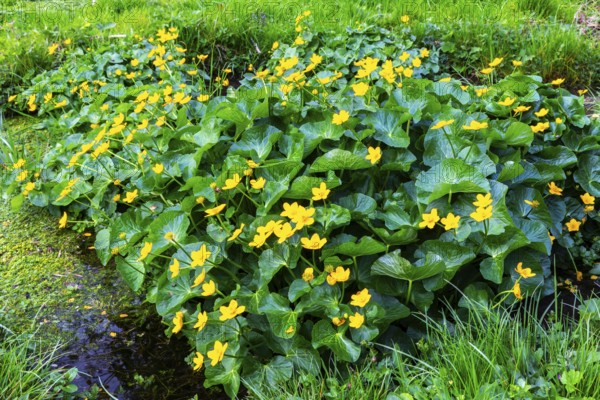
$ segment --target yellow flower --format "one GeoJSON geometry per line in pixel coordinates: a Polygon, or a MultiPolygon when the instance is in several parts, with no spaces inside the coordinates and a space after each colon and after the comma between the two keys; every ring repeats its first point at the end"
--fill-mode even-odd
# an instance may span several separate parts
{"type": "Polygon", "coordinates": [[[266,183],[266,179],[263,177],[258,178],[260,179],[254,180],[250,180],[251,187],[254,189],[259,190],[263,189],[266,183]]]}
{"type": "Polygon", "coordinates": [[[535,133],[543,132],[545,130],[549,128],[550,124],[549,122],[540,122],[533,126],[530,126],[531,130],[535,133]]]}
{"type": "Polygon", "coordinates": [[[163,164],[159,163],[156,163],[152,168],[153,171],[157,174],[161,174],[163,172],[164,168],[163,164]]]}
{"type": "Polygon", "coordinates": [[[308,226],[314,224],[314,220],[313,216],[315,213],[315,208],[309,208],[307,209],[299,205],[297,212],[291,219],[296,225],[295,229],[298,230],[305,226],[308,226]]]}
{"type": "Polygon", "coordinates": [[[210,216],[215,216],[219,214],[226,206],[226,204],[222,204],[218,206],[210,209],[205,210],[205,213],[207,217],[210,216]]]}
{"type": "Polygon", "coordinates": [[[494,58],[494,60],[493,61],[489,63],[489,67],[495,67],[499,65],[503,60],[503,58],[494,58]]]}
{"type": "Polygon", "coordinates": [[[25,186],[25,187],[22,193],[23,193],[24,196],[28,196],[29,192],[30,192],[35,189],[35,183],[31,182],[28,182],[25,186]]]}
{"type": "Polygon", "coordinates": [[[298,203],[296,202],[290,204],[286,202],[283,205],[284,212],[283,210],[280,214],[280,215],[292,219],[296,218],[296,217],[300,211],[300,207],[298,203]]]}
{"type": "Polygon", "coordinates": [[[233,189],[241,182],[241,178],[239,174],[235,173],[233,177],[234,178],[226,179],[225,184],[222,188],[222,190],[228,190],[233,189]]]}
{"type": "Polygon", "coordinates": [[[417,57],[412,60],[412,65],[417,68],[421,66],[422,62],[421,62],[420,58],[417,57]]]}
{"type": "Polygon", "coordinates": [[[203,292],[200,294],[203,296],[210,296],[216,292],[216,285],[214,281],[212,280],[211,280],[207,283],[202,284],[202,288],[203,292]]]}
{"type": "Polygon", "coordinates": [[[13,168],[16,169],[22,168],[25,164],[26,162],[25,160],[21,158],[22,159],[18,159],[16,163],[13,164],[13,168]]]}
{"type": "Polygon", "coordinates": [[[579,228],[582,222],[578,221],[577,220],[572,218],[570,221],[565,224],[568,229],[569,232],[578,231],[579,231],[579,228]]]}
{"type": "Polygon", "coordinates": [[[191,267],[202,266],[203,266],[206,261],[212,254],[207,248],[206,244],[202,244],[202,245],[198,251],[193,251],[191,254],[192,261],[190,265],[191,267]]]}
{"type": "Polygon", "coordinates": [[[208,320],[208,316],[206,312],[205,310],[204,312],[200,313],[199,312],[197,318],[197,322],[194,326],[194,328],[197,328],[199,332],[200,331],[204,328],[208,320]]]}
{"type": "Polygon", "coordinates": [[[183,325],[183,312],[179,311],[178,311],[172,321],[174,325],[172,332],[173,334],[177,334],[182,329],[183,325]]]}
{"type": "Polygon", "coordinates": [[[488,123],[486,122],[481,123],[477,121],[473,120],[472,120],[469,125],[465,125],[464,124],[463,129],[468,130],[478,130],[488,128],[488,123]]]}
{"type": "Polygon", "coordinates": [[[477,194],[475,203],[473,201],[473,205],[477,207],[486,207],[492,204],[493,203],[493,199],[491,197],[491,193],[487,193],[485,196],[480,194],[477,194]]]}
{"type": "Polygon", "coordinates": [[[536,274],[531,271],[531,268],[522,268],[523,263],[521,262],[519,262],[516,267],[515,270],[521,277],[525,279],[536,276],[536,274]]]}
{"type": "Polygon", "coordinates": [[[480,71],[480,72],[485,75],[487,75],[493,72],[494,70],[494,68],[485,68],[480,71]]]}
{"type": "Polygon", "coordinates": [[[193,370],[196,371],[201,369],[203,365],[204,361],[204,357],[200,352],[196,352],[196,357],[192,359],[194,364],[193,370]]]}
{"type": "Polygon", "coordinates": [[[351,85],[352,88],[354,92],[354,96],[364,96],[367,92],[368,91],[370,86],[366,83],[365,82],[361,82],[356,84],[351,85]]]}
{"type": "Polygon", "coordinates": [[[232,300],[228,306],[222,306],[219,308],[221,315],[219,318],[220,321],[224,321],[235,318],[238,315],[242,314],[245,310],[245,306],[238,306],[237,300],[232,300]]]}
{"type": "Polygon", "coordinates": [[[419,228],[429,227],[427,228],[432,229],[433,229],[435,225],[440,219],[437,208],[433,208],[430,212],[429,214],[424,214],[422,215],[423,221],[419,223],[419,228]]]}
{"type": "Polygon", "coordinates": [[[198,96],[197,99],[200,102],[205,102],[209,100],[210,96],[207,94],[202,94],[198,96]]]}
{"type": "Polygon", "coordinates": [[[553,182],[550,182],[548,185],[548,189],[550,194],[561,196],[562,194],[563,189],[556,186],[557,185],[553,182]]]}
{"type": "Polygon", "coordinates": [[[399,56],[399,59],[404,62],[410,58],[410,54],[405,51],[399,56]]]}
{"type": "Polygon", "coordinates": [[[338,114],[334,114],[332,123],[336,125],[341,125],[349,119],[349,114],[347,111],[343,110],[341,110],[338,114]]]}
{"type": "Polygon", "coordinates": [[[152,249],[152,243],[146,241],[140,252],[140,257],[136,260],[139,261],[144,260],[150,253],[152,249]]]}
{"type": "Polygon", "coordinates": [[[433,130],[438,129],[439,129],[452,124],[455,120],[453,119],[449,119],[451,120],[442,120],[437,123],[429,128],[433,130]]]}
{"type": "Polygon", "coordinates": [[[460,218],[462,217],[458,216],[454,216],[454,214],[453,213],[449,213],[446,217],[441,219],[441,223],[443,224],[446,231],[458,228],[460,218]]]}
{"type": "Polygon", "coordinates": [[[523,298],[522,296],[519,282],[517,280],[514,285],[512,289],[512,292],[517,299],[522,300],[523,298]]]}
{"type": "Polygon", "coordinates": [[[136,189],[131,192],[126,192],[125,194],[125,198],[123,201],[123,202],[128,203],[132,203],[134,199],[138,196],[138,190],[136,189]]]}
{"type": "Polygon", "coordinates": [[[321,249],[325,244],[327,241],[326,237],[321,239],[317,233],[314,233],[311,238],[301,238],[302,247],[306,249],[315,250],[321,249]]]}
{"type": "Polygon", "coordinates": [[[277,41],[275,41],[272,45],[272,49],[270,50],[276,50],[279,46],[279,42],[277,41]]]}
{"type": "Polygon", "coordinates": [[[563,83],[565,79],[561,78],[557,78],[559,79],[552,80],[551,83],[552,85],[559,86],[563,83]]]}
{"type": "Polygon", "coordinates": [[[172,241],[174,238],[174,233],[172,232],[168,232],[164,235],[164,239],[170,241],[172,241]]]}
{"type": "Polygon", "coordinates": [[[512,62],[513,66],[517,67],[522,66],[523,62],[522,61],[514,60],[512,62]]]}
{"type": "Polygon", "coordinates": [[[594,205],[595,203],[595,197],[586,192],[584,195],[580,195],[580,197],[582,201],[585,205],[594,205]]]}
{"type": "Polygon", "coordinates": [[[345,318],[333,317],[332,319],[332,323],[338,327],[342,325],[346,322],[346,320],[345,318]]]}
{"type": "Polygon", "coordinates": [[[500,105],[505,106],[510,106],[515,102],[516,98],[515,98],[508,97],[503,100],[497,103],[500,105]]]}
{"type": "Polygon", "coordinates": [[[381,158],[382,154],[381,149],[379,146],[375,148],[374,148],[370,146],[368,148],[368,155],[364,158],[369,161],[370,161],[372,165],[376,164],[381,158]]]}
{"type": "Polygon", "coordinates": [[[542,108],[538,111],[533,113],[538,117],[543,117],[548,114],[549,110],[545,108],[542,108]]]}
{"type": "Polygon", "coordinates": [[[144,119],[141,123],[137,125],[137,128],[141,130],[142,129],[143,129],[147,128],[148,124],[148,119],[144,119]]]}
{"type": "Polygon", "coordinates": [[[275,226],[273,232],[279,239],[278,240],[279,244],[283,243],[286,239],[290,238],[295,233],[295,229],[293,228],[292,227],[290,223],[286,222],[286,223],[278,225],[275,226]]]}
{"type": "Polygon", "coordinates": [[[363,307],[370,301],[371,297],[367,288],[364,289],[351,296],[351,300],[350,304],[354,306],[363,307]]]}
{"type": "Polygon", "coordinates": [[[533,208],[537,208],[538,207],[540,203],[536,200],[531,201],[529,200],[524,200],[525,203],[529,205],[533,208]]]}
{"type": "Polygon", "coordinates": [[[206,275],[206,270],[203,268],[200,274],[195,278],[192,286],[190,287],[193,288],[194,288],[198,286],[204,282],[206,275]]]}
{"type": "Polygon", "coordinates": [[[157,119],[156,124],[156,125],[160,127],[161,126],[165,124],[166,122],[166,116],[161,116],[157,119]]]}
{"type": "Polygon", "coordinates": [[[170,266],[169,264],[169,270],[172,274],[172,278],[176,278],[178,276],[180,269],[180,265],[179,261],[175,258],[174,257],[173,262],[170,266]]]}
{"type": "Polygon", "coordinates": [[[312,200],[316,201],[321,200],[326,200],[331,190],[327,189],[326,184],[325,182],[321,182],[319,187],[312,188],[312,193],[313,195],[312,200]]]}
{"type": "Polygon", "coordinates": [[[303,273],[302,275],[302,279],[307,282],[309,282],[313,280],[314,278],[314,272],[313,268],[306,268],[303,273]]]}
{"type": "Polygon", "coordinates": [[[550,234],[552,233],[548,232],[548,235],[551,242],[551,246],[552,245],[555,239],[556,238],[552,235],[550,234]]]}
{"type": "Polygon", "coordinates": [[[48,54],[52,55],[53,54],[55,53],[59,46],[59,44],[57,43],[51,44],[53,45],[48,46],[48,54]]]}
{"type": "Polygon", "coordinates": [[[24,170],[17,174],[16,179],[17,182],[21,182],[25,180],[27,177],[29,172],[26,170],[24,170]]]}
{"type": "Polygon", "coordinates": [[[349,317],[349,322],[350,320],[349,326],[356,329],[360,328],[363,324],[365,319],[364,316],[357,312],[354,315],[349,317]]]}
{"type": "Polygon", "coordinates": [[[333,285],[338,282],[344,282],[348,280],[350,276],[350,270],[349,268],[345,269],[341,266],[337,266],[336,269],[330,272],[327,278],[327,282],[331,285],[333,285]]]}
{"type": "Polygon", "coordinates": [[[209,351],[208,351],[207,355],[211,360],[211,366],[215,366],[221,361],[222,361],[226,350],[228,346],[228,343],[221,343],[218,339],[215,343],[213,350],[209,351]]]}
{"type": "Polygon", "coordinates": [[[422,49],[421,49],[420,53],[421,57],[425,58],[428,57],[429,57],[429,50],[426,48],[422,49]]]}
{"type": "Polygon", "coordinates": [[[236,229],[232,234],[227,240],[228,241],[232,241],[238,238],[240,234],[241,234],[245,226],[245,225],[243,222],[240,227],[241,228],[236,229]]]}
{"type": "Polygon", "coordinates": [[[558,116],[555,120],[555,123],[558,124],[562,124],[563,122],[563,120],[559,117],[558,116]]]}
{"type": "Polygon", "coordinates": [[[530,106],[525,106],[521,105],[513,109],[513,112],[516,114],[521,113],[527,111],[532,107],[530,106]]]}
{"type": "Polygon", "coordinates": [[[478,207],[475,212],[474,212],[470,214],[471,218],[472,218],[478,222],[481,222],[492,217],[492,214],[493,206],[488,206],[490,207],[478,207]]]}
{"type": "Polygon", "coordinates": [[[316,53],[313,53],[310,58],[311,63],[315,64],[316,65],[321,63],[323,59],[324,58],[316,53]]]}
{"type": "Polygon", "coordinates": [[[261,234],[257,234],[255,235],[254,235],[253,239],[249,244],[250,247],[257,247],[259,248],[264,245],[269,236],[270,235],[261,234]]]}
{"type": "Polygon", "coordinates": [[[67,219],[68,217],[66,212],[63,212],[63,214],[59,221],[59,228],[65,228],[67,224],[67,219]]]}
{"type": "Polygon", "coordinates": [[[408,15],[404,15],[400,17],[401,22],[402,22],[406,24],[408,24],[410,20],[410,17],[408,15]]]}
{"type": "Polygon", "coordinates": [[[488,92],[491,89],[483,87],[485,88],[481,88],[475,89],[475,92],[478,97],[480,97],[488,92]]]}

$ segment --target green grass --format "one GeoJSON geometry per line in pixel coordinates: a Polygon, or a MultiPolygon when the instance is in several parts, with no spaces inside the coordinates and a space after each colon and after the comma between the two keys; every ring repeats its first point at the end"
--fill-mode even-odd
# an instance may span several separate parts
{"type": "Polygon", "coordinates": [[[13,399],[42,400],[56,398],[62,390],[71,391],[77,388],[70,385],[69,381],[75,377],[76,370],[66,371],[53,369],[51,364],[59,358],[60,345],[49,346],[37,337],[35,333],[17,334],[2,324],[0,324],[0,399],[13,399]]]}
{"type": "Polygon", "coordinates": [[[324,376],[295,376],[284,388],[250,387],[250,399],[312,399],[316,398],[347,399],[365,398],[374,399],[468,399],[517,398],[521,399],[574,397],[592,399],[600,399],[600,388],[597,384],[597,378],[600,374],[600,299],[593,299],[588,312],[577,322],[562,319],[560,309],[552,307],[547,327],[532,312],[536,304],[524,304],[518,317],[515,310],[481,308],[450,310],[446,319],[439,320],[423,315],[417,316],[412,334],[415,343],[414,347],[408,345],[402,350],[398,347],[375,346],[391,356],[378,363],[373,359],[365,360],[363,364],[344,370],[329,368],[324,376]]]}
{"type": "Polygon", "coordinates": [[[353,2],[314,0],[298,3],[249,0],[216,1],[186,0],[179,1],[153,0],[142,3],[131,0],[98,0],[94,8],[87,2],[77,5],[66,1],[63,8],[58,1],[20,2],[6,8],[0,31],[0,85],[13,88],[10,92],[37,73],[59,63],[61,59],[48,55],[47,46],[69,38],[84,48],[101,46],[115,34],[151,36],[160,26],[173,25],[180,29],[180,41],[192,52],[211,52],[217,65],[236,68],[239,75],[248,63],[261,64],[265,59],[273,41],[291,42],[297,34],[294,30],[294,17],[306,9],[313,11],[314,31],[332,30],[340,31],[358,21],[377,24],[397,31],[407,26],[399,21],[402,14],[412,17],[408,25],[419,41],[450,41],[455,48],[447,64],[465,68],[481,69],[484,61],[495,57],[530,58],[524,68],[527,73],[539,72],[545,79],[565,77],[571,87],[600,87],[600,49],[595,39],[581,35],[572,22],[582,2],[572,0],[564,1],[510,0],[492,1],[458,0],[450,2],[427,0],[413,0],[400,6],[394,1],[357,0],[353,2]],[[433,23],[440,29],[430,29],[433,23]],[[83,28],[87,22],[91,27],[83,28]]]}

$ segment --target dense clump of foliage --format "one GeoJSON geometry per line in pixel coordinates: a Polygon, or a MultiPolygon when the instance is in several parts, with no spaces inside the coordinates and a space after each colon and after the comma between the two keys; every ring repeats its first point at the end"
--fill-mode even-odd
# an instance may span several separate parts
{"type": "MultiPolygon", "coordinates": [[[[235,90],[230,90],[227,69],[211,78],[206,55],[189,54],[177,43],[178,31],[164,28],[153,38],[111,44],[92,52],[72,48],[61,68],[36,76],[31,87],[8,100],[22,108],[45,116],[45,128],[63,135],[54,148],[38,160],[5,147],[2,162],[8,166],[1,181],[16,208],[26,200],[60,215],[59,225],[96,229],[95,250],[104,265],[112,259],[133,290],[143,290],[167,325],[166,334],[187,336],[194,350],[189,362],[206,373],[206,385],[222,384],[231,397],[237,393],[241,380],[275,385],[290,378],[294,370],[316,374],[329,351],[342,361],[357,361],[368,343],[387,339],[412,311],[436,309],[441,298],[456,296],[456,287],[482,302],[509,302],[552,292],[551,261],[552,247],[571,248],[575,231],[588,238],[599,227],[594,201],[598,194],[600,121],[585,115],[582,98],[561,88],[562,79],[544,83],[540,77],[519,74],[520,59],[494,58],[481,72],[485,85],[474,86],[439,73],[437,48],[415,48],[411,40],[368,25],[324,38],[311,34],[308,12],[296,17],[297,37],[292,45],[274,43],[268,66],[248,72],[235,90]],[[496,76],[496,66],[512,64],[514,72],[503,78],[496,76]]],[[[585,265],[577,273],[593,274],[593,266],[585,265]]]]}

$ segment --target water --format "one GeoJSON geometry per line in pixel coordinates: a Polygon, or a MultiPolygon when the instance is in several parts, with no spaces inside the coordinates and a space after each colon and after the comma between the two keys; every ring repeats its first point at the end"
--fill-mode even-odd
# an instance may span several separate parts
{"type": "Polygon", "coordinates": [[[83,301],[82,305],[74,305],[70,311],[63,311],[65,315],[55,315],[59,321],[56,326],[70,338],[65,354],[55,363],[55,367],[70,368],[75,367],[80,371],[73,383],[83,392],[88,391],[88,398],[93,399],[94,386],[105,388],[113,397],[100,390],[96,399],[143,400],[161,399],[186,400],[198,395],[198,399],[225,399],[229,398],[218,388],[205,389],[202,384],[202,374],[193,372],[192,367],[183,360],[193,351],[185,339],[175,337],[167,338],[164,333],[167,326],[162,324],[152,309],[153,305],[142,303],[142,298],[133,297],[127,290],[123,293],[124,284],[111,268],[87,267],[87,273],[75,276],[72,283],[79,302],[83,301]],[[111,299],[108,303],[99,299],[111,299]],[[123,304],[123,300],[127,301],[127,309],[123,304]]]}

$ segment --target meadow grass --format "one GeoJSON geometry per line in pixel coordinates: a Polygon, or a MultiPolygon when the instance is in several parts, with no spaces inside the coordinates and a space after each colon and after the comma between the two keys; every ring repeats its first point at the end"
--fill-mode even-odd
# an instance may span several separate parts
{"type": "MultiPolygon", "coordinates": [[[[54,369],[52,365],[60,356],[60,344],[50,345],[37,335],[35,330],[29,329],[27,333],[16,333],[4,325],[4,320],[0,320],[0,399],[15,399],[42,400],[54,398],[63,390],[67,392],[76,390],[75,386],[69,386],[68,381],[74,377],[76,370],[66,371],[54,369]]],[[[4,311],[0,309],[0,315],[4,311]]]]}
{"type": "Polygon", "coordinates": [[[519,310],[507,308],[493,309],[481,306],[458,309],[450,308],[446,317],[437,319],[421,314],[416,315],[414,328],[411,334],[414,340],[412,349],[374,345],[389,356],[378,363],[374,357],[344,371],[335,367],[323,368],[323,376],[296,376],[283,388],[249,387],[250,399],[288,399],[339,398],[400,399],[404,400],[428,398],[459,399],[525,398],[559,398],[563,396],[592,399],[600,398],[600,388],[597,384],[597,378],[600,374],[600,310],[594,306],[577,321],[563,317],[556,303],[549,308],[544,318],[539,319],[537,313],[538,303],[533,301],[521,303],[519,310]]]}
{"type": "Polygon", "coordinates": [[[78,3],[62,1],[25,1],[4,5],[0,12],[0,86],[19,86],[40,71],[56,65],[60,60],[48,54],[47,46],[68,39],[85,48],[101,46],[115,35],[150,35],[162,26],[177,26],[180,32],[180,41],[192,52],[211,52],[217,65],[232,67],[265,61],[273,41],[291,42],[297,34],[294,30],[294,17],[307,9],[313,11],[314,31],[341,31],[359,22],[376,24],[394,30],[401,30],[409,26],[417,41],[444,41],[454,48],[447,64],[458,66],[458,73],[464,73],[460,68],[481,67],[470,64],[484,56],[491,59],[497,56],[526,58],[531,62],[525,65],[525,73],[538,72],[546,79],[562,76],[573,85],[597,88],[599,79],[596,64],[600,64],[600,50],[595,40],[580,34],[572,20],[583,3],[574,0],[562,1],[503,0],[497,1],[456,0],[443,2],[429,0],[393,1],[360,0],[352,2],[337,0],[310,0],[302,2],[278,2],[263,0],[243,0],[221,1],[183,0],[176,2],[161,0],[150,0],[142,3],[131,0],[98,0],[93,7],[90,1],[78,3]],[[402,15],[410,16],[410,23],[399,22],[402,15]],[[433,23],[438,29],[431,29],[433,23]]]}

